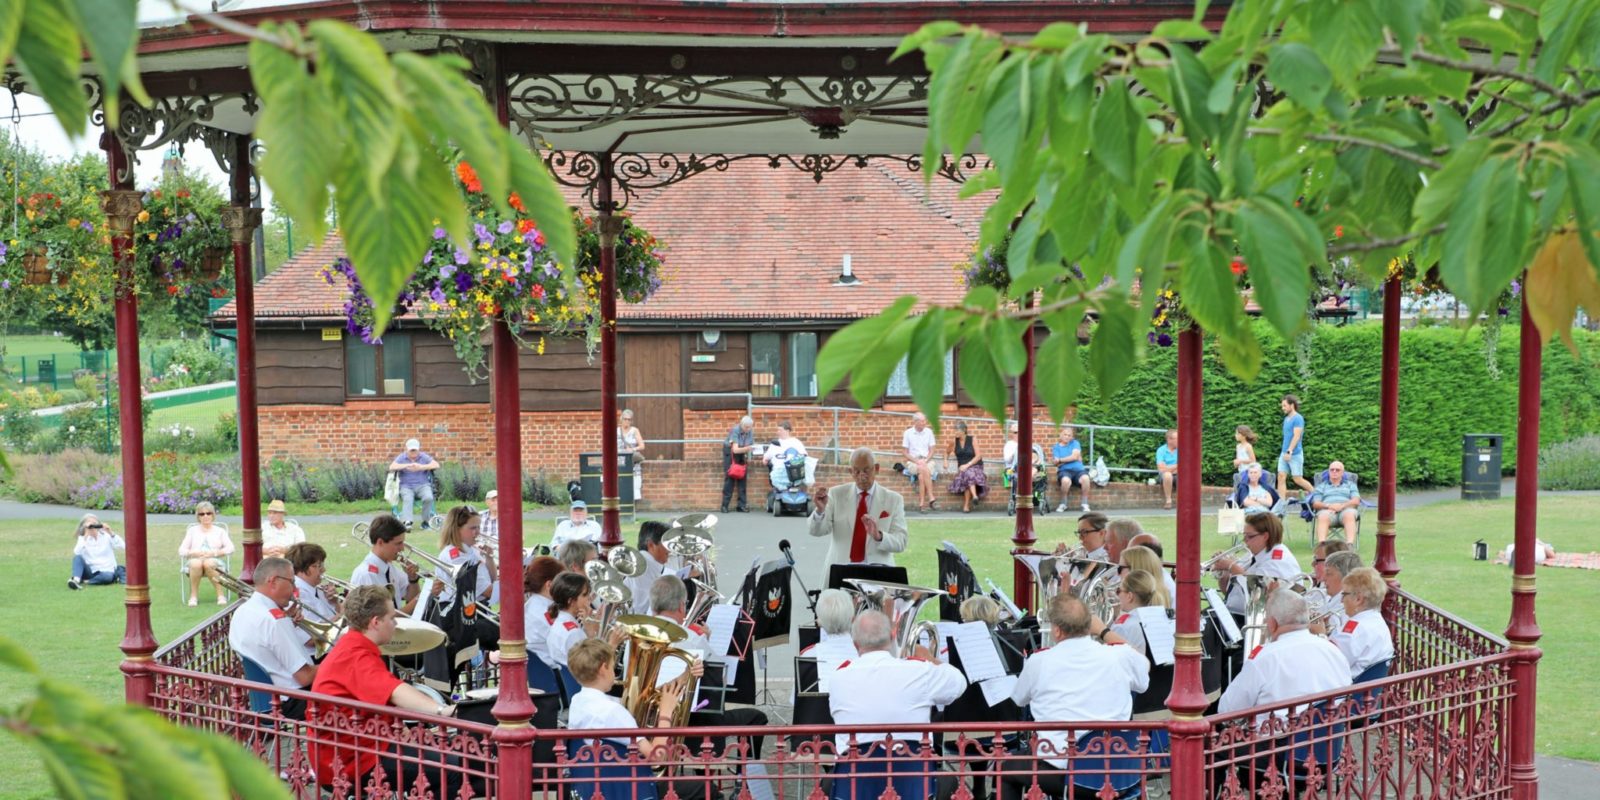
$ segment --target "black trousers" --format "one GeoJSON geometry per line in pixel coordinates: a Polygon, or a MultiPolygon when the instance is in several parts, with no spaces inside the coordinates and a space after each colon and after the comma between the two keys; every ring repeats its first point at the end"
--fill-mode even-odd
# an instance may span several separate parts
{"type": "MultiPolygon", "coordinates": [[[[727,708],[719,713],[701,713],[691,714],[690,726],[766,726],[769,721],[765,713],[755,708],[727,708]]],[[[750,750],[745,757],[751,759],[758,758],[764,745],[765,736],[758,735],[750,737],[750,750]]],[[[727,747],[727,739],[718,737],[710,740],[712,752],[719,758],[723,755],[727,747]]],[[[685,737],[685,743],[691,754],[698,754],[705,737],[685,737]]]]}
{"type": "Polygon", "coordinates": [[[737,507],[742,509],[748,506],[747,494],[748,470],[745,479],[735,480],[727,474],[727,469],[732,463],[730,459],[725,458],[723,468],[723,483],[721,504],[724,509],[728,507],[735,487],[737,487],[738,497],[737,507]]]}
{"type": "Polygon", "coordinates": [[[1079,786],[1072,786],[1069,793],[1065,770],[1040,759],[1011,761],[1002,764],[1001,800],[1022,800],[1036,780],[1040,790],[1046,798],[1070,797],[1074,800],[1097,800],[1098,791],[1079,786]]]}

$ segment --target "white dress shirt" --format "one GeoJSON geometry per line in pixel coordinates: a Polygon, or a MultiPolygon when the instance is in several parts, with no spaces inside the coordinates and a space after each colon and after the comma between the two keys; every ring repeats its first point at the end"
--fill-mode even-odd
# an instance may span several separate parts
{"type": "Polygon", "coordinates": [[[1170,608],[1176,608],[1177,602],[1177,588],[1176,583],[1172,575],[1165,570],[1161,571],[1161,577],[1164,583],[1170,608]]]}
{"type": "Polygon", "coordinates": [[[650,591],[657,579],[665,573],[665,565],[654,558],[649,552],[640,551],[645,569],[640,575],[624,579],[624,583],[631,590],[631,613],[639,615],[647,615],[651,614],[650,601],[650,591]]]}
{"type": "Polygon", "coordinates": [[[103,531],[96,533],[85,532],[83,536],[77,538],[73,552],[74,556],[82,556],[88,569],[92,573],[100,572],[114,573],[118,565],[115,550],[125,548],[125,541],[121,536],[103,531]]]}
{"type": "MultiPolygon", "coordinates": [[[[1351,685],[1350,667],[1345,657],[1335,645],[1302,629],[1282,633],[1274,640],[1262,645],[1249,655],[1241,669],[1219,701],[1219,712],[1228,713],[1258,706],[1269,706],[1294,697],[1329,691],[1351,685]]],[[[1288,711],[1281,709],[1272,713],[1287,718],[1288,711]]],[[[1268,714],[1256,714],[1258,725],[1268,714]]],[[[1299,713],[1303,707],[1295,707],[1294,712],[1299,713]]]]}
{"type": "Polygon", "coordinates": [[[858,658],[859,654],[848,631],[837,635],[825,631],[820,631],[820,638],[818,642],[802,651],[799,655],[815,658],[818,665],[818,692],[828,693],[832,676],[844,663],[858,658]]]}
{"type": "Polygon", "coordinates": [[[291,546],[305,541],[305,533],[294,521],[286,520],[283,528],[275,528],[269,520],[262,525],[262,544],[264,548],[277,548],[286,549],[291,546]]]}
{"type": "MultiPolygon", "coordinates": [[[[1302,573],[1295,557],[1286,545],[1280,544],[1254,555],[1245,564],[1244,574],[1266,576],[1280,579],[1285,583],[1302,573]]],[[[1226,603],[1229,610],[1237,614],[1244,614],[1248,600],[1248,592],[1246,583],[1240,575],[1230,582],[1226,603]]]]}
{"type": "Polygon", "coordinates": [[[1376,664],[1392,659],[1395,653],[1390,630],[1379,609],[1366,609],[1346,620],[1337,628],[1330,628],[1330,640],[1347,659],[1352,681],[1367,669],[1376,664]]]}
{"type": "MultiPolygon", "coordinates": [[[[617,698],[588,687],[584,687],[572,697],[568,711],[567,729],[572,730],[599,730],[632,729],[640,727],[636,720],[617,698]]],[[[608,738],[607,740],[626,746],[630,743],[627,738],[608,738]]]]}
{"type": "Polygon", "coordinates": [[[297,574],[294,579],[296,588],[295,598],[305,611],[305,618],[315,623],[328,623],[336,621],[339,615],[335,611],[331,602],[319,587],[314,587],[297,574]]]}
{"type": "MultiPolygon", "coordinates": [[[[442,549],[438,555],[438,559],[454,566],[476,563],[479,567],[476,578],[476,596],[482,600],[490,595],[494,582],[494,576],[490,574],[478,548],[472,545],[464,547],[449,546],[442,549]]],[[[456,593],[455,584],[443,570],[435,568],[434,577],[442,583],[444,587],[437,599],[441,607],[450,605],[454,601],[456,593]]]]}
{"type": "MultiPolygon", "coordinates": [[[[895,658],[885,651],[872,651],[848,662],[834,673],[830,681],[829,702],[834,722],[840,725],[885,724],[900,723],[922,725],[930,721],[932,708],[955,702],[967,688],[967,681],[960,671],[949,664],[936,664],[927,661],[895,658]]],[[[885,733],[857,734],[857,744],[866,745],[883,741],[885,733]]],[[[921,732],[892,732],[894,738],[910,742],[921,741],[921,732]]],[[[841,734],[836,737],[836,752],[844,752],[849,745],[850,735],[841,734]]]]}
{"type": "Polygon", "coordinates": [[[913,426],[906,429],[903,434],[902,445],[909,458],[929,458],[937,444],[936,438],[930,426],[919,431],[913,426]]]}
{"type": "Polygon", "coordinates": [[[551,658],[547,663],[553,668],[567,666],[567,659],[569,651],[588,636],[586,631],[573,615],[566,611],[561,611],[551,624],[546,646],[551,658]]]}
{"type": "Polygon", "coordinates": [[[525,631],[529,652],[536,655],[549,667],[552,663],[548,647],[548,638],[551,631],[552,624],[546,614],[552,602],[550,598],[540,594],[531,594],[526,598],[524,611],[525,631]]]}
{"type": "Polygon", "coordinates": [[[294,689],[304,688],[294,678],[294,673],[311,663],[310,655],[295,633],[296,627],[289,615],[271,599],[261,592],[255,592],[239,606],[231,618],[228,637],[230,646],[241,656],[257,663],[267,672],[275,686],[294,689]]]}
{"type": "MultiPolygon", "coordinates": [[[[1111,626],[1111,630],[1127,640],[1128,646],[1145,656],[1154,664],[1154,659],[1150,654],[1145,633],[1145,623],[1135,612],[1121,612],[1111,626]]],[[[1175,636],[1176,621],[1171,616],[1164,616],[1161,624],[1175,636]]]]}
{"type": "Polygon", "coordinates": [[[581,524],[575,524],[570,518],[561,520],[557,525],[550,546],[552,553],[568,541],[580,539],[586,540],[592,543],[599,541],[602,535],[601,526],[593,519],[587,519],[581,524]]]}
{"type": "MultiPolygon", "coordinates": [[[[1026,660],[1011,699],[1019,706],[1031,706],[1032,718],[1040,722],[1085,721],[1120,721],[1132,718],[1132,695],[1148,688],[1150,663],[1137,651],[1125,645],[1104,645],[1086,635],[1065,640],[1046,650],[1035,653],[1026,660]]],[[[1057,730],[1038,732],[1040,743],[1048,742],[1052,753],[1066,753],[1069,731],[1057,730]]],[[[1065,766],[1065,759],[1044,758],[1057,767],[1065,766]]]]}
{"type": "Polygon", "coordinates": [[[353,586],[389,586],[393,591],[396,608],[403,606],[409,586],[409,578],[405,570],[396,564],[387,563],[370,551],[354,569],[349,583],[353,586]]]}

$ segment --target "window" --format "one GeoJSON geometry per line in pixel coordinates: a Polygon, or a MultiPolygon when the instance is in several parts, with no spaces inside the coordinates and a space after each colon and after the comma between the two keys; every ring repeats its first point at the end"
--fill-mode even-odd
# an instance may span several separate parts
{"type": "Polygon", "coordinates": [[[406,396],[413,395],[413,363],[411,334],[391,332],[385,335],[382,344],[368,345],[353,337],[345,336],[346,396],[355,397],[406,396]]]}
{"type": "Polygon", "coordinates": [[[815,397],[817,393],[816,362],[819,335],[814,332],[794,332],[790,333],[752,333],[750,339],[751,393],[759,398],[796,397],[815,397]]]}
{"type": "MultiPolygon", "coordinates": [[[[911,391],[907,370],[908,366],[907,358],[903,357],[899,362],[890,377],[885,390],[885,396],[896,397],[910,397],[911,391]]],[[[943,393],[948,396],[954,394],[954,370],[952,353],[947,351],[945,355],[944,368],[943,393]]]]}

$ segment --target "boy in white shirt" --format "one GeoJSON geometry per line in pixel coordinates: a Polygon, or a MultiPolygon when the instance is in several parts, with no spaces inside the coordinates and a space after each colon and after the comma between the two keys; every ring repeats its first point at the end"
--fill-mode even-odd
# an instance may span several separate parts
{"type": "MultiPolygon", "coordinates": [[[[614,687],[616,650],[602,639],[586,639],[575,646],[568,655],[569,669],[582,688],[573,697],[568,707],[568,730],[623,730],[640,728],[638,721],[610,692],[614,687]]],[[[672,737],[658,735],[650,738],[634,737],[643,758],[663,767],[674,762],[672,737]]],[[[669,681],[659,688],[658,720],[654,728],[668,727],[677,705],[683,701],[684,680],[669,681]]],[[[665,797],[669,789],[685,800],[705,798],[705,784],[685,779],[675,781],[660,780],[655,787],[658,796],[665,797]]],[[[605,741],[619,747],[620,758],[625,759],[629,739],[609,736],[605,741]]],[[[586,746],[593,740],[576,740],[570,746],[569,758],[579,757],[578,748],[586,746]]],[[[574,766],[571,773],[575,779],[594,778],[593,774],[585,776],[583,766],[574,766]]],[[[611,762],[604,754],[596,754],[594,761],[601,763],[611,762]]],[[[638,794],[646,794],[642,785],[638,794]]]]}

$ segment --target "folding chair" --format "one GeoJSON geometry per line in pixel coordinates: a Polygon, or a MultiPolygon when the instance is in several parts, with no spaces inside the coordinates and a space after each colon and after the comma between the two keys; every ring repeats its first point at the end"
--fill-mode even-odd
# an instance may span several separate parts
{"type": "MultiPolygon", "coordinates": [[[[180,588],[180,603],[187,603],[189,585],[188,581],[189,577],[188,557],[179,556],[180,588]]],[[[231,562],[231,554],[221,558],[224,564],[224,571],[234,574],[231,562]]],[[[214,525],[222,529],[225,533],[229,533],[228,527],[224,522],[216,521],[214,525]]]]}
{"type": "MultiPolygon", "coordinates": [[[[1313,506],[1320,496],[1314,491],[1306,494],[1299,502],[1301,518],[1308,523],[1307,531],[1308,541],[1313,547],[1316,543],[1315,534],[1317,511],[1313,506]]],[[[1331,521],[1329,530],[1330,534],[1335,530],[1343,530],[1344,524],[1336,514],[1331,521]]],[[[1358,515],[1356,529],[1349,537],[1354,547],[1359,545],[1360,519],[1358,515]]],[[[1319,485],[1327,480],[1328,472],[1325,468],[1315,476],[1314,484],[1319,485]]],[[[1359,486],[1359,474],[1347,470],[1344,477],[1359,486]]],[[[1374,504],[1363,499],[1359,505],[1360,509],[1376,508],[1374,504]]]]}

